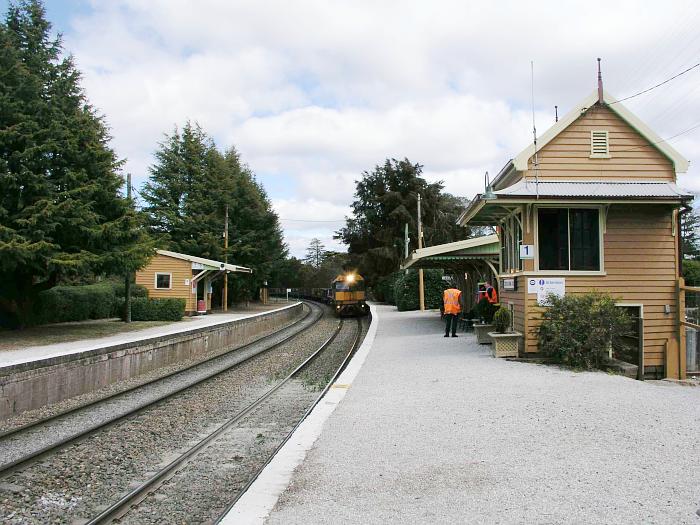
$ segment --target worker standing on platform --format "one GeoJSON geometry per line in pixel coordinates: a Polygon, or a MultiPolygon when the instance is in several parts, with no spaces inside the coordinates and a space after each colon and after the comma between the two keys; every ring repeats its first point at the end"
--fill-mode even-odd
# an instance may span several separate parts
{"type": "Polygon", "coordinates": [[[444,291],[443,296],[443,310],[446,324],[444,337],[449,337],[451,331],[452,337],[457,337],[456,333],[457,327],[457,317],[461,310],[461,297],[462,293],[459,289],[453,288],[449,288],[444,291]]]}
{"type": "Polygon", "coordinates": [[[491,284],[488,280],[485,284],[485,296],[490,304],[498,304],[498,295],[495,288],[491,284]]]}

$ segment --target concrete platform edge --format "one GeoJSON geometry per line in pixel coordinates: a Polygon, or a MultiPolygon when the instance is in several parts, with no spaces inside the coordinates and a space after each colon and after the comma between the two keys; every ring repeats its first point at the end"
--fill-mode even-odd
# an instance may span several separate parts
{"type": "Polygon", "coordinates": [[[377,311],[374,305],[370,305],[372,320],[362,345],[334,384],[270,462],[260,475],[220,523],[227,525],[236,524],[262,524],[272,511],[282,493],[286,490],[291,481],[294,471],[304,460],[306,455],[321,434],[324,424],[342,400],[358,374],[372,348],[379,323],[377,311]]]}
{"type": "Polygon", "coordinates": [[[180,330],[165,331],[162,335],[137,336],[124,342],[118,343],[112,343],[96,344],[92,346],[69,352],[60,352],[44,355],[38,358],[26,358],[0,364],[0,375],[7,375],[37,368],[46,367],[81,359],[93,355],[108,354],[117,351],[128,349],[136,345],[145,345],[154,344],[177,337],[183,337],[194,336],[228,324],[234,324],[247,319],[271,315],[298,306],[300,300],[291,304],[272,310],[256,313],[232,320],[224,320],[193,328],[182,325],[180,330]]]}

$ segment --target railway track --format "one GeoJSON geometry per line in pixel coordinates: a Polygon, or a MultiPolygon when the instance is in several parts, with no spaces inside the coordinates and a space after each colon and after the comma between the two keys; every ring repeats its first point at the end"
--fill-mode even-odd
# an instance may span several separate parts
{"type": "MultiPolygon", "coordinates": [[[[267,464],[276,451],[284,444],[295,429],[326,392],[331,383],[326,386],[320,394],[300,396],[302,389],[298,383],[300,375],[335,341],[344,324],[342,319],[333,334],[300,365],[256,400],[222,424],[149,478],[88,522],[88,525],[106,524],[118,519],[125,523],[144,523],[146,518],[140,516],[130,517],[141,503],[149,497],[158,503],[154,494],[167,482],[177,475],[182,475],[181,471],[209,449],[211,453],[207,470],[221,458],[240,438],[236,430],[251,428],[251,416],[277,397],[282,397],[284,402],[292,398],[298,403],[302,397],[303,412],[299,414],[299,407],[293,407],[291,416],[296,422],[291,429],[286,430],[282,441],[275,447],[274,451],[261,465],[257,465],[248,481],[233,494],[233,500],[218,513],[217,521],[223,517],[267,464]],[[221,442],[217,448],[213,446],[217,441],[221,442]],[[309,406],[308,397],[312,399],[309,406]]],[[[333,378],[337,376],[356,349],[362,336],[362,324],[358,318],[354,339],[333,378]]],[[[194,484],[197,480],[188,479],[179,483],[187,488],[194,484]]],[[[192,510],[186,503],[182,509],[191,517],[192,510]]],[[[262,421],[254,421],[252,426],[259,425],[262,421]]],[[[185,477],[198,477],[197,473],[185,477]]],[[[285,414],[284,419],[290,419],[289,414],[285,414]]],[[[141,512],[148,515],[156,512],[141,512]]],[[[225,488],[219,485],[215,490],[225,488]]],[[[264,419],[268,414],[262,414],[264,419]]]]}
{"type": "Polygon", "coordinates": [[[300,334],[313,327],[321,318],[323,314],[322,308],[314,303],[306,301],[310,309],[303,317],[284,329],[285,335],[280,339],[278,331],[262,337],[245,345],[195,363],[191,365],[107,396],[28,424],[12,429],[0,434],[0,450],[3,463],[0,464],[0,479],[19,468],[39,459],[88,435],[125,419],[157,403],[162,402],[198,384],[211,379],[264,353],[281,346],[300,334]],[[42,432],[58,437],[48,443],[14,457],[7,449],[13,442],[31,440],[31,433],[42,432]],[[176,385],[146,402],[137,403],[121,411],[114,406],[116,401],[131,397],[142,398],[145,390],[156,385],[161,385],[168,381],[176,385]],[[101,418],[99,422],[82,426],[81,431],[63,432],[61,427],[76,425],[72,419],[88,413],[98,407],[104,407],[109,416],[101,418]],[[192,375],[191,379],[187,381],[187,375],[192,375]]]}
{"type": "MultiPolygon", "coordinates": [[[[222,416],[229,420],[245,409],[243,401],[261,397],[262,390],[269,390],[269,380],[262,380],[262,376],[281,377],[273,374],[273,365],[286,362],[292,363],[308,353],[309,341],[315,339],[336,322],[320,314],[324,307],[312,304],[304,325],[288,326],[286,336],[272,340],[270,335],[236,350],[236,362],[217,362],[217,370],[200,370],[197,377],[177,385],[167,393],[159,392],[132,410],[127,410],[94,425],[87,425],[67,438],[55,439],[51,444],[20,455],[0,467],[0,501],[9,505],[0,514],[0,521],[11,523],[52,522],[76,523],[85,521],[131,490],[136,482],[142,483],[165,466],[173,460],[173,455],[192,448],[219,427],[222,416]],[[202,413],[193,412],[192,407],[205,407],[202,413]],[[164,447],[161,453],[155,445],[164,447]]],[[[32,441],[32,435],[65,425],[89,408],[84,406],[0,437],[0,457],[6,458],[3,447],[10,441],[32,441]]],[[[297,388],[297,393],[290,399],[299,398],[305,408],[313,401],[306,394],[299,396],[299,377],[318,360],[310,358],[265,399],[283,397],[289,388],[297,388]]],[[[117,397],[99,401],[89,406],[109,412],[117,397]]],[[[143,384],[140,389],[132,389],[119,395],[142,397],[143,384]]],[[[266,403],[260,402],[243,419],[250,419],[266,403]]],[[[181,369],[169,379],[173,384],[183,380],[181,369]]],[[[243,487],[254,469],[246,469],[246,475],[237,486],[243,487]]],[[[206,444],[188,457],[202,456],[202,449],[213,448],[206,444]]],[[[258,451],[264,453],[263,462],[272,452],[267,445],[258,451]]],[[[229,497],[216,508],[222,509],[231,501],[229,497]]],[[[301,416],[297,409],[295,422],[301,416]]],[[[333,346],[331,339],[325,346],[333,346]]]]}

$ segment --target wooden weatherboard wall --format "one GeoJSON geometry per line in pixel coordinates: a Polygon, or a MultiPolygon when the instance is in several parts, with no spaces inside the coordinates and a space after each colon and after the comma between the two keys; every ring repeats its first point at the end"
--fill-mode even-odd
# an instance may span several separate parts
{"type": "MultiPolygon", "coordinates": [[[[538,176],[544,179],[575,180],[607,180],[611,181],[636,180],[675,181],[675,172],[672,162],[634,129],[610,109],[604,106],[594,105],[547,144],[538,151],[538,176]],[[591,131],[608,131],[610,158],[590,158],[591,150],[591,131]]],[[[528,163],[528,170],[524,175],[528,177],[535,177],[533,156],[528,163]]]]}
{"type": "MultiPolygon", "coordinates": [[[[668,205],[636,205],[616,204],[610,206],[603,242],[603,275],[582,276],[561,274],[566,280],[566,294],[574,294],[595,290],[608,293],[621,303],[642,305],[644,321],[644,344],[645,366],[654,367],[669,366],[672,375],[674,363],[665,363],[665,352],[676,353],[678,344],[676,320],[678,305],[676,286],[678,275],[677,242],[673,226],[673,208],[668,205]],[[665,305],[670,306],[670,313],[665,313],[665,305]]],[[[526,310],[528,328],[534,332],[527,339],[525,352],[537,352],[537,339],[534,331],[540,323],[542,309],[536,305],[536,294],[527,294],[527,285],[523,282],[522,293],[527,295],[526,310]]]]}
{"type": "Polygon", "coordinates": [[[186,284],[186,280],[192,280],[192,263],[188,261],[167,256],[160,254],[156,254],[150,261],[147,266],[140,270],[136,274],[136,284],[144,286],[148,291],[148,296],[152,298],[183,298],[187,300],[186,307],[186,312],[192,312],[196,310],[196,304],[195,297],[191,292],[190,285],[186,284]],[[156,273],[171,273],[171,289],[156,289],[155,284],[155,277],[156,273]]]}

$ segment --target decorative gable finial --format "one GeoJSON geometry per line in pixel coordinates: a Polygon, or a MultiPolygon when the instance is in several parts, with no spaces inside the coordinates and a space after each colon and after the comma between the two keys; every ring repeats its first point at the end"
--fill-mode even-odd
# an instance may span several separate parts
{"type": "Polygon", "coordinates": [[[598,66],[598,101],[601,105],[604,103],[603,90],[603,86],[601,68],[601,58],[597,58],[598,66]]]}

